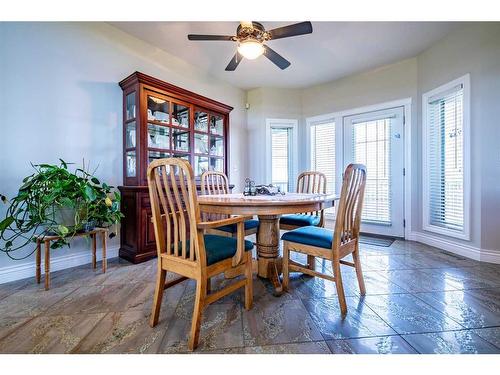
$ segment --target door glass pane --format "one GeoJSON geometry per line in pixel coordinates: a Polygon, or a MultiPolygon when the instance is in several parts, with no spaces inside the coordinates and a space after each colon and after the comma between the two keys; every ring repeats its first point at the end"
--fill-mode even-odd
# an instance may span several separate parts
{"type": "Polygon", "coordinates": [[[135,92],[131,93],[126,96],[126,120],[128,120],[132,119],[136,117],[136,113],[135,96],[135,92]]]}
{"type": "Polygon", "coordinates": [[[194,118],[194,124],[195,130],[204,132],[208,132],[208,117],[207,113],[199,111],[195,111],[194,118]]]}
{"type": "Polygon", "coordinates": [[[195,134],[194,136],[195,146],[195,153],[208,154],[208,135],[199,134],[195,134]]]}
{"type": "Polygon", "coordinates": [[[148,147],[166,149],[170,149],[169,128],[164,126],[160,126],[152,124],[148,124],[148,147]]]}
{"type": "Polygon", "coordinates": [[[169,158],[170,156],[170,154],[166,152],[152,151],[148,151],[148,162],[150,163],[155,160],[158,159],[169,158]]]}
{"type": "Polygon", "coordinates": [[[169,102],[163,99],[153,96],[148,96],[148,121],[158,121],[164,123],[169,123],[169,102]]]}
{"type": "Polygon", "coordinates": [[[136,154],[135,150],[133,151],[128,151],[126,154],[126,173],[127,177],[135,177],[136,175],[136,154]]]}
{"type": "Polygon", "coordinates": [[[213,115],[210,118],[210,132],[213,134],[223,135],[223,116],[213,115]]]}
{"type": "Polygon", "coordinates": [[[390,148],[391,118],[384,119],[355,123],[353,125],[353,138],[354,162],[364,164],[367,169],[367,177],[362,215],[362,221],[391,224],[390,163],[390,148]]]}
{"type": "Polygon", "coordinates": [[[126,148],[135,148],[136,146],[136,123],[137,122],[133,121],[126,124],[126,148]]]}
{"type": "Polygon", "coordinates": [[[223,138],[219,137],[211,136],[210,139],[210,153],[211,155],[222,156],[224,155],[224,147],[223,138]]]}
{"type": "Polygon", "coordinates": [[[291,128],[283,128],[271,128],[271,149],[272,179],[271,183],[279,187],[282,192],[289,192],[291,180],[290,178],[291,168],[291,142],[290,138],[291,128]]]}
{"type": "Polygon", "coordinates": [[[195,156],[194,159],[194,171],[196,176],[201,176],[201,174],[208,170],[209,170],[209,161],[208,157],[199,156],[195,156]]]}
{"type": "Polygon", "coordinates": [[[172,118],[172,125],[185,127],[189,127],[189,107],[187,107],[183,105],[175,103],[173,103],[172,118]]]}
{"type": "Polygon", "coordinates": [[[185,130],[175,129],[172,128],[172,141],[173,145],[172,146],[174,150],[183,151],[188,151],[190,150],[189,143],[189,131],[185,130]]]}
{"type": "Polygon", "coordinates": [[[210,170],[218,171],[220,172],[224,172],[223,167],[223,159],[217,158],[210,158],[210,170]]]}

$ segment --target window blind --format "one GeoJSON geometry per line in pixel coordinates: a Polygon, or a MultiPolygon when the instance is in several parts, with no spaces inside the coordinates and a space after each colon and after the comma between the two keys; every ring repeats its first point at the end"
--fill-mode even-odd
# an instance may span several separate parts
{"type": "Polygon", "coordinates": [[[428,102],[428,140],[428,194],[429,224],[440,227],[460,232],[464,230],[464,170],[463,147],[463,85],[459,85],[439,96],[431,97],[428,102]]]}
{"type": "Polygon", "coordinates": [[[291,138],[292,128],[277,127],[275,128],[271,128],[271,148],[272,170],[272,184],[280,187],[281,191],[287,192],[291,191],[291,185],[293,180],[292,171],[291,138]]]}
{"type": "Polygon", "coordinates": [[[367,169],[367,176],[362,214],[362,220],[366,222],[371,222],[381,224],[391,224],[391,193],[390,189],[391,185],[390,180],[390,148],[391,118],[384,118],[382,119],[353,123],[353,139],[354,161],[365,165],[367,169]]]}
{"type": "Polygon", "coordinates": [[[333,194],[335,191],[335,172],[336,168],[335,147],[335,122],[329,122],[327,123],[316,124],[311,126],[310,131],[311,169],[325,174],[327,181],[327,193],[333,194]]]}

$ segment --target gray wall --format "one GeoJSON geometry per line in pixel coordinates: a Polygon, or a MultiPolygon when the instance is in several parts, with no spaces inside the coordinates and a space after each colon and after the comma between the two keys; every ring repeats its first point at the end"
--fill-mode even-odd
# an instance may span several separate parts
{"type": "MultiPolygon", "coordinates": [[[[385,66],[366,72],[343,78],[336,81],[308,88],[302,90],[303,126],[307,117],[336,112],[407,98],[412,98],[412,156],[414,156],[412,160],[412,191],[418,191],[419,177],[419,161],[418,118],[416,110],[417,94],[417,58],[411,58],[397,63],[385,66]]],[[[418,198],[415,194],[412,198],[412,212],[411,229],[414,230],[415,221],[418,217],[419,205],[418,198]]],[[[308,165],[302,165],[304,170],[308,165]]]]}
{"type": "MultiPolygon", "coordinates": [[[[69,162],[81,163],[83,157],[94,166],[100,165],[97,174],[103,181],[116,186],[122,184],[122,94],[118,82],[137,70],[235,107],[230,116],[231,124],[231,141],[230,180],[240,189],[246,173],[246,114],[244,106],[246,95],[244,91],[233,87],[212,77],[183,61],[104,23],[0,23],[0,128],[0,191],[11,198],[16,192],[23,177],[31,173],[30,163],[56,163],[60,157],[69,162]]],[[[76,241],[71,249],[64,248],[56,251],[54,256],[88,252],[88,243],[76,241]]],[[[33,264],[32,258],[19,262],[13,262],[1,253],[0,258],[0,277],[2,267],[33,264]]],[[[5,206],[0,203],[0,218],[5,215],[5,206]]],[[[116,249],[118,241],[114,240],[110,245],[116,249]]]]}
{"type": "MultiPolygon", "coordinates": [[[[301,139],[305,140],[305,121],[307,117],[341,111],[409,97],[412,98],[412,202],[411,231],[422,232],[422,220],[421,151],[422,143],[421,98],[423,93],[468,73],[471,77],[471,128],[472,178],[471,241],[463,241],[452,238],[446,238],[451,242],[500,252],[500,158],[500,23],[470,23],[456,29],[416,57],[370,71],[350,76],[328,83],[302,89],[276,92],[269,91],[267,96],[261,95],[266,89],[251,90],[248,94],[248,101],[256,113],[249,113],[248,123],[252,133],[264,136],[265,119],[279,116],[300,116],[301,139]],[[287,99],[291,104],[288,108],[278,105],[287,99]],[[300,92],[300,104],[297,104],[297,92],[300,92]],[[295,111],[300,107],[301,113],[295,111]]],[[[258,174],[264,162],[263,155],[249,160],[249,174],[258,174]]],[[[252,154],[260,154],[256,151],[264,143],[255,142],[252,154]]],[[[300,153],[304,154],[307,145],[302,141],[300,153]]],[[[299,170],[307,168],[306,163],[299,163],[299,170]]]]}
{"type": "MultiPolygon", "coordinates": [[[[112,184],[119,185],[122,181],[121,158],[121,90],[116,83],[133,71],[138,70],[236,107],[231,114],[231,153],[230,178],[239,191],[246,176],[265,183],[265,118],[299,119],[301,140],[305,139],[305,118],[409,97],[413,99],[412,112],[412,170],[412,230],[421,231],[421,94],[466,73],[471,73],[472,179],[472,246],[500,251],[500,183],[500,125],[500,23],[468,24],[454,31],[417,57],[328,83],[303,89],[289,89],[261,88],[244,92],[212,77],[183,61],[106,24],[94,23],[0,23],[0,110],[3,115],[0,124],[0,192],[12,196],[16,192],[22,177],[30,173],[29,162],[56,162],[59,157],[78,163],[84,157],[94,165],[100,164],[97,175],[112,184]],[[245,110],[244,103],[249,102],[250,108],[245,110]]],[[[87,251],[88,245],[78,241],[73,248],[58,250],[58,256],[87,251]]],[[[305,141],[300,146],[299,169],[306,168],[305,141]]],[[[9,260],[0,253],[0,268],[20,264],[9,260]]],[[[4,214],[6,208],[0,205],[0,215],[4,214]]],[[[30,258],[25,265],[33,264],[30,258]]]]}
{"type": "MultiPolygon", "coordinates": [[[[451,33],[423,53],[418,56],[418,89],[419,95],[465,74],[470,72],[471,86],[471,163],[472,176],[471,195],[471,241],[473,245],[485,249],[500,251],[500,104],[500,23],[471,23],[451,33]]],[[[419,102],[419,114],[421,110],[421,103],[419,102]]]]}
{"type": "Polygon", "coordinates": [[[265,143],[266,139],[265,128],[267,118],[294,119],[300,121],[302,112],[301,105],[300,90],[269,88],[258,88],[247,92],[247,101],[250,106],[247,112],[248,152],[248,175],[258,183],[269,183],[266,179],[266,157],[265,143]]]}

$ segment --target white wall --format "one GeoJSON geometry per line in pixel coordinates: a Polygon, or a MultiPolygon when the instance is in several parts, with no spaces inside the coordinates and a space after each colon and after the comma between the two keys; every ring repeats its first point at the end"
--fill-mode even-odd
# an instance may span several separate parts
{"type": "MultiPolygon", "coordinates": [[[[115,186],[122,183],[122,92],[117,82],[137,70],[235,107],[230,116],[231,138],[230,180],[240,189],[246,174],[246,131],[245,92],[220,81],[212,77],[183,61],[104,23],[0,23],[0,165],[0,192],[10,197],[14,196],[23,177],[31,173],[30,163],[56,163],[60,157],[69,162],[81,163],[83,158],[99,168],[96,174],[103,180],[115,186]]],[[[0,281],[12,276],[6,267],[19,267],[29,273],[34,271],[32,258],[16,262],[10,260],[2,253],[0,257],[0,281]]],[[[80,240],[70,249],[54,250],[54,257],[88,253],[89,246],[80,240]]],[[[109,245],[115,252],[119,242],[115,240],[109,245]]],[[[59,268],[72,264],[55,260],[59,268]]],[[[0,218],[5,214],[5,207],[0,204],[0,218]]],[[[22,255],[32,249],[26,249],[17,255],[22,255]]]]}

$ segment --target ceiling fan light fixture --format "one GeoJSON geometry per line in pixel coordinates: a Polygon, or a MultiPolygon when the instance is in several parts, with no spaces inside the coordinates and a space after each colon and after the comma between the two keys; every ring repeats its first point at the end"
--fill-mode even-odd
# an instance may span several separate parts
{"type": "Polygon", "coordinates": [[[246,40],[239,42],[237,48],[239,53],[245,57],[246,58],[251,60],[255,59],[260,56],[264,53],[264,48],[262,44],[258,41],[254,39],[246,39],[246,40]]]}

